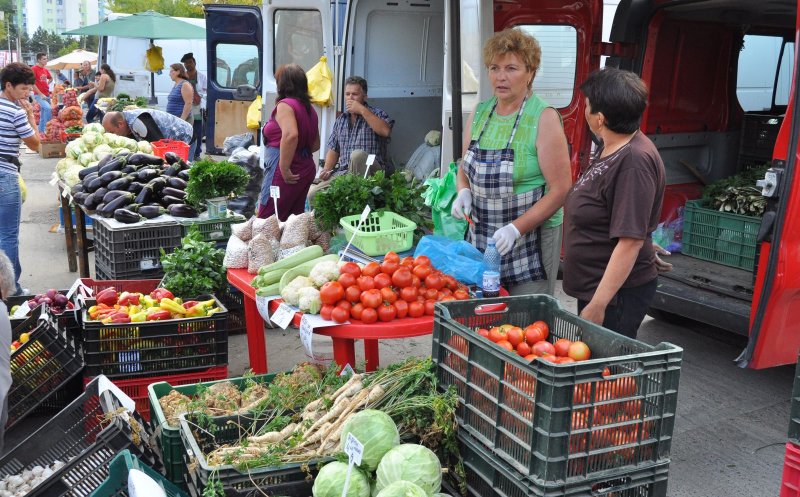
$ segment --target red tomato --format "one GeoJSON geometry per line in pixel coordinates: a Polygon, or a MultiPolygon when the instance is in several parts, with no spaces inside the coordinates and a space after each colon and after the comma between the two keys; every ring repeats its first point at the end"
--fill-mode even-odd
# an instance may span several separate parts
{"type": "Polygon", "coordinates": [[[506,329],[499,327],[494,327],[489,329],[489,333],[488,337],[491,341],[496,343],[502,340],[506,340],[506,329]]]}
{"type": "Polygon", "coordinates": [[[406,256],[400,261],[400,265],[406,267],[408,267],[410,271],[414,266],[414,258],[410,256],[406,256]]]}
{"type": "Polygon", "coordinates": [[[556,363],[563,364],[572,363],[576,362],[575,360],[569,357],[557,357],[556,362],[556,363]]]}
{"type": "Polygon", "coordinates": [[[352,303],[346,300],[340,300],[336,305],[336,307],[341,307],[345,309],[349,312],[352,307],[352,303]]]}
{"type": "Polygon", "coordinates": [[[397,318],[400,319],[404,318],[408,315],[409,309],[409,303],[404,300],[398,300],[394,303],[397,313],[397,318]]]}
{"type": "Polygon", "coordinates": [[[320,289],[320,299],[323,304],[334,304],[344,298],[344,287],[337,281],[325,283],[320,289]]]}
{"type": "Polygon", "coordinates": [[[376,262],[369,262],[361,271],[363,275],[373,277],[380,273],[380,264],[376,262]]]}
{"type": "Polygon", "coordinates": [[[360,300],[361,291],[358,286],[350,286],[346,288],[345,293],[345,300],[352,302],[359,302],[360,300]]]}
{"type": "Polygon", "coordinates": [[[375,288],[380,289],[392,286],[391,276],[385,273],[381,273],[375,276],[374,281],[375,288]]]}
{"type": "Polygon", "coordinates": [[[453,296],[449,295],[444,295],[438,300],[442,302],[445,301],[452,301],[456,300],[453,296]]]}
{"type": "Polygon", "coordinates": [[[365,307],[362,312],[361,317],[362,322],[366,324],[370,324],[376,322],[378,318],[377,311],[373,308],[365,307]]]}
{"type": "Polygon", "coordinates": [[[428,265],[416,265],[412,271],[414,275],[418,277],[423,280],[432,273],[432,268],[428,265]]]}
{"type": "Polygon", "coordinates": [[[452,276],[448,275],[444,275],[443,278],[445,286],[446,287],[451,290],[456,290],[458,287],[458,283],[456,279],[452,276]]]}
{"type": "Polygon", "coordinates": [[[522,329],[513,325],[512,327],[507,328],[506,333],[507,337],[506,339],[513,345],[515,349],[520,343],[524,342],[524,333],[522,329]]]}
{"type": "Polygon", "coordinates": [[[397,294],[389,287],[384,287],[380,289],[382,300],[390,304],[394,304],[398,298],[397,294]]]}
{"type": "Polygon", "coordinates": [[[549,335],[549,327],[547,323],[544,321],[540,320],[533,323],[533,325],[540,327],[542,332],[543,340],[546,340],[549,335]]]}
{"type": "Polygon", "coordinates": [[[584,342],[580,341],[575,341],[569,347],[567,356],[576,361],[588,360],[591,356],[591,352],[588,346],[584,342]]]}
{"type": "Polygon", "coordinates": [[[381,272],[390,276],[397,270],[399,266],[399,262],[391,262],[385,260],[381,265],[381,272]]]}
{"type": "Polygon", "coordinates": [[[417,300],[418,293],[418,289],[413,286],[409,286],[401,289],[400,294],[400,298],[405,301],[409,302],[413,302],[417,300]]]}
{"type": "Polygon", "coordinates": [[[350,310],[350,314],[352,318],[357,320],[361,320],[362,312],[364,309],[364,305],[359,302],[352,306],[350,310]]]}
{"type": "Polygon", "coordinates": [[[489,335],[489,330],[484,328],[480,328],[476,331],[479,335],[488,339],[489,335]]]}
{"type": "Polygon", "coordinates": [[[453,296],[458,300],[466,300],[470,298],[468,292],[467,292],[463,290],[457,290],[453,292],[453,296]]]}
{"type": "Polygon", "coordinates": [[[357,279],[357,284],[359,289],[363,292],[375,288],[374,278],[370,276],[362,276],[357,279]]]}
{"type": "Polygon", "coordinates": [[[431,300],[426,300],[424,304],[425,311],[425,315],[432,316],[434,315],[435,301],[431,300]]]}
{"type": "Polygon", "coordinates": [[[336,306],[333,310],[331,315],[334,322],[339,323],[343,323],[348,320],[350,314],[348,310],[343,307],[336,306]]]}
{"type": "Polygon", "coordinates": [[[425,291],[425,295],[426,299],[438,300],[439,296],[439,292],[434,289],[430,288],[425,291]]]}
{"type": "Polygon", "coordinates": [[[509,341],[505,340],[501,340],[501,341],[496,342],[497,345],[509,351],[514,352],[514,349],[515,350],[513,346],[509,341]]]}
{"type": "Polygon", "coordinates": [[[396,318],[397,313],[396,309],[393,305],[389,304],[390,305],[383,305],[379,306],[377,311],[378,313],[378,319],[383,322],[387,322],[391,321],[396,318]]]}
{"type": "Polygon", "coordinates": [[[421,255],[414,258],[414,264],[417,266],[430,266],[431,264],[429,257],[422,255],[421,255]]]}
{"type": "Polygon", "coordinates": [[[386,262],[391,262],[399,264],[400,260],[400,258],[398,254],[393,251],[391,251],[386,253],[383,260],[386,262]]]}
{"type": "Polygon", "coordinates": [[[371,289],[366,291],[362,293],[360,297],[360,301],[364,306],[366,308],[370,308],[375,309],[380,305],[382,300],[380,290],[375,289],[371,289]]]}
{"type": "Polygon", "coordinates": [[[530,346],[525,341],[521,341],[516,347],[516,351],[521,357],[525,357],[529,355],[531,355],[532,350],[530,346]]]}
{"type": "Polygon", "coordinates": [[[409,302],[409,317],[414,318],[422,317],[425,313],[425,304],[419,301],[409,302]]]}
{"type": "Polygon", "coordinates": [[[430,288],[437,290],[441,290],[444,286],[444,282],[442,278],[437,274],[430,274],[424,279],[425,287],[430,288]]]}
{"type": "Polygon", "coordinates": [[[530,354],[524,357],[524,359],[529,362],[530,362],[536,359],[539,356],[533,355],[535,354],[530,354]]]}
{"type": "Polygon", "coordinates": [[[412,275],[411,271],[407,267],[401,266],[392,275],[391,279],[393,286],[399,288],[403,288],[411,286],[412,280],[412,275]]]}
{"type": "Polygon", "coordinates": [[[564,357],[568,355],[569,348],[572,344],[572,341],[563,338],[557,340],[554,344],[555,351],[555,355],[559,357],[564,357]]]}
{"type": "Polygon", "coordinates": [[[418,288],[422,286],[422,280],[417,276],[412,274],[412,281],[411,286],[416,287],[418,288]]]}
{"type": "Polygon", "coordinates": [[[340,274],[351,274],[354,278],[358,278],[362,272],[360,267],[356,263],[352,262],[347,262],[339,268],[340,274]]]}
{"type": "MultiPolygon", "coordinates": [[[[558,359],[555,355],[549,354],[547,354],[539,357],[541,359],[548,362],[555,363],[556,363],[558,359]]],[[[548,343],[550,342],[545,342],[548,343]]]]}
{"type": "Polygon", "coordinates": [[[532,348],[532,352],[536,355],[540,356],[551,355],[555,356],[555,350],[554,345],[546,341],[542,340],[534,344],[532,348]]]}
{"type": "Polygon", "coordinates": [[[330,320],[331,320],[331,313],[334,307],[334,306],[330,304],[326,304],[321,307],[320,314],[320,315],[323,319],[330,320]]]}
{"type": "Polygon", "coordinates": [[[611,372],[609,368],[607,367],[605,367],[602,373],[603,378],[604,377],[607,377],[611,375],[611,372]]]}
{"type": "Polygon", "coordinates": [[[344,288],[348,288],[356,284],[357,277],[352,274],[348,273],[344,273],[339,276],[338,281],[344,288]]]}
{"type": "Polygon", "coordinates": [[[541,330],[538,326],[530,325],[524,329],[526,342],[530,345],[533,345],[538,342],[544,340],[542,335],[541,330]]]}
{"type": "Polygon", "coordinates": [[[453,292],[448,288],[446,286],[440,290],[439,291],[440,295],[444,296],[448,296],[452,295],[453,292]]]}

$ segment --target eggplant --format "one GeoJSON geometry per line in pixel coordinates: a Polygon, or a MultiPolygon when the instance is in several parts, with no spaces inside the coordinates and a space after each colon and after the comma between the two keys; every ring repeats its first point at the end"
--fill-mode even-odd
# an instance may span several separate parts
{"type": "Polygon", "coordinates": [[[125,165],[125,160],[122,158],[114,158],[107,162],[105,166],[101,167],[98,172],[101,177],[109,172],[115,171],[120,172],[125,165]]]}
{"type": "Polygon", "coordinates": [[[73,194],[80,193],[84,191],[84,185],[81,183],[77,183],[71,188],[70,193],[73,194]]]}
{"type": "Polygon", "coordinates": [[[122,223],[129,224],[135,223],[143,220],[143,218],[138,214],[129,210],[124,208],[121,208],[114,211],[113,216],[115,220],[122,223]]]}
{"type": "Polygon", "coordinates": [[[178,162],[167,167],[163,170],[162,175],[168,177],[177,176],[178,173],[182,170],[180,165],[178,162]]]}
{"type": "Polygon", "coordinates": [[[127,175],[129,176],[124,176],[110,182],[107,186],[108,190],[127,190],[129,184],[133,182],[133,179],[131,175],[127,175]]]}
{"type": "Polygon", "coordinates": [[[96,171],[91,173],[84,177],[82,181],[84,187],[93,180],[98,177],[98,172],[96,171]]]}
{"type": "Polygon", "coordinates": [[[186,195],[185,191],[169,187],[165,187],[160,193],[162,195],[175,197],[181,199],[185,199],[186,195]]]}
{"type": "Polygon", "coordinates": [[[138,209],[142,206],[139,204],[134,203],[127,205],[125,208],[133,212],[138,212],[138,209]]]}
{"type": "Polygon", "coordinates": [[[180,190],[186,190],[187,182],[182,179],[178,177],[167,177],[167,186],[180,190]]]}
{"type": "Polygon", "coordinates": [[[97,198],[101,201],[110,190],[104,187],[100,187],[92,194],[97,196],[97,198]]]}
{"type": "Polygon", "coordinates": [[[95,213],[96,212],[100,209],[102,209],[104,208],[106,204],[101,202],[101,203],[94,208],[95,213]]]}
{"type": "Polygon", "coordinates": [[[104,217],[112,217],[117,209],[123,208],[132,203],[134,199],[134,195],[129,192],[122,192],[122,194],[109,202],[106,202],[102,209],[98,208],[97,213],[104,217]]]}
{"type": "Polygon", "coordinates": [[[92,193],[101,187],[102,187],[107,183],[105,183],[98,177],[97,177],[87,183],[85,183],[85,190],[91,193],[92,193]]]}
{"type": "Polygon", "coordinates": [[[163,165],[164,161],[161,157],[149,154],[139,152],[131,154],[127,158],[127,163],[135,165],[163,165]]]}
{"type": "Polygon", "coordinates": [[[198,212],[192,207],[186,204],[171,204],[166,208],[169,214],[175,217],[185,217],[189,218],[198,216],[198,212]]]}
{"type": "Polygon", "coordinates": [[[171,165],[183,159],[180,156],[173,152],[167,152],[164,154],[164,158],[167,163],[167,164],[171,165]]]}
{"type": "Polygon", "coordinates": [[[78,176],[81,181],[84,181],[86,177],[93,173],[95,173],[99,171],[99,162],[98,165],[97,165],[90,167],[86,167],[80,170],[78,176]]]}
{"type": "Polygon", "coordinates": [[[103,182],[102,186],[106,186],[113,181],[120,178],[124,176],[122,172],[118,170],[113,170],[105,173],[98,177],[98,181],[99,180],[103,182]]]}
{"type": "Polygon", "coordinates": [[[160,206],[145,205],[147,206],[140,206],[138,209],[138,213],[142,216],[147,219],[151,219],[167,213],[167,210],[160,206]]]}
{"type": "Polygon", "coordinates": [[[139,167],[138,166],[130,165],[126,165],[120,170],[124,173],[127,174],[131,174],[137,171],[138,171],[139,167]]]}
{"type": "Polygon", "coordinates": [[[181,179],[188,182],[189,180],[189,171],[187,170],[183,170],[178,173],[177,178],[181,179]]]}
{"type": "Polygon", "coordinates": [[[144,186],[136,196],[135,199],[135,203],[140,204],[144,204],[154,199],[155,195],[154,194],[153,189],[149,184],[144,186]]]}
{"type": "Polygon", "coordinates": [[[105,154],[98,162],[97,166],[98,168],[102,168],[114,157],[110,154],[105,154]]]}
{"type": "Polygon", "coordinates": [[[150,181],[154,179],[159,176],[159,172],[153,168],[144,168],[139,170],[136,174],[138,181],[145,183],[150,181]]]}
{"type": "Polygon", "coordinates": [[[161,204],[166,207],[173,204],[182,204],[186,201],[183,199],[179,198],[168,195],[165,195],[161,197],[161,204]]]}
{"type": "Polygon", "coordinates": [[[89,194],[85,192],[80,192],[73,194],[73,200],[80,205],[84,205],[84,203],[86,199],[90,194],[89,194]]]}
{"type": "Polygon", "coordinates": [[[103,196],[102,200],[104,203],[108,203],[118,197],[126,194],[130,192],[128,192],[116,190],[112,190],[107,193],[103,196]]]}
{"type": "Polygon", "coordinates": [[[144,185],[138,182],[131,182],[128,186],[127,191],[132,192],[130,193],[138,194],[144,187],[144,185]]]}
{"type": "Polygon", "coordinates": [[[183,160],[182,158],[181,160],[177,163],[181,165],[181,170],[187,170],[191,168],[191,165],[183,160]]]}
{"type": "Polygon", "coordinates": [[[154,191],[152,192],[158,193],[166,187],[167,183],[166,178],[162,177],[157,177],[146,184],[154,191]]]}

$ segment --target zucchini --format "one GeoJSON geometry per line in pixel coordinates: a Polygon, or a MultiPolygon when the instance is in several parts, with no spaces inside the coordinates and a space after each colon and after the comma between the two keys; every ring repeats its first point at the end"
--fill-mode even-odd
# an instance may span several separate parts
{"type": "Polygon", "coordinates": [[[265,287],[261,287],[256,290],[256,295],[264,297],[274,296],[280,294],[280,283],[275,283],[265,287]]]}
{"type": "Polygon", "coordinates": [[[279,290],[283,290],[288,284],[298,276],[308,276],[315,265],[320,262],[328,260],[333,261],[339,261],[339,256],[331,254],[313,259],[288,270],[281,276],[279,290]]]}
{"type": "Polygon", "coordinates": [[[278,269],[287,270],[314,259],[319,258],[325,255],[322,249],[319,245],[313,245],[304,248],[301,250],[285,258],[265,266],[259,269],[259,274],[263,274],[269,271],[278,269]]]}

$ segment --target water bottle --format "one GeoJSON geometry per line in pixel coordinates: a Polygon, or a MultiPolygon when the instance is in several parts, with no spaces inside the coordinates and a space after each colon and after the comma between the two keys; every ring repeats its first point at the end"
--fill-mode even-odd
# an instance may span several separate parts
{"type": "Polygon", "coordinates": [[[495,240],[489,237],[483,259],[484,269],[482,283],[482,292],[484,297],[495,297],[499,296],[500,284],[500,269],[501,257],[495,246],[495,240]]]}

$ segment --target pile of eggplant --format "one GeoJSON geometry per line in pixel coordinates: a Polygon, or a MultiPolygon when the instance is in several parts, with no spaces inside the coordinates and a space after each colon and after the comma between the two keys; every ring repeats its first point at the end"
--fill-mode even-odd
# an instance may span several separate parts
{"type": "Polygon", "coordinates": [[[73,200],[90,212],[94,212],[101,217],[112,218],[119,222],[129,224],[167,214],[177,217],[190,218],[198,216],[198,212],[185,202],[186,195],[185,190],[189,177],[189,165],[175,153],[167,152],[164,158],[144,153],[121,153],[115,156],[107,155],[96,166],[84,168],[79,174],[80,182],[73,186],[71,192],[73,200]]]}

